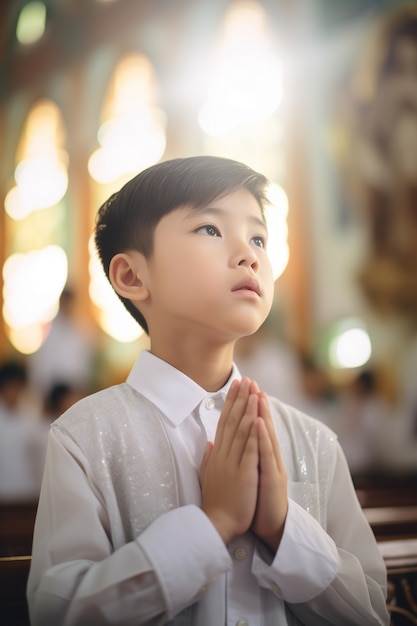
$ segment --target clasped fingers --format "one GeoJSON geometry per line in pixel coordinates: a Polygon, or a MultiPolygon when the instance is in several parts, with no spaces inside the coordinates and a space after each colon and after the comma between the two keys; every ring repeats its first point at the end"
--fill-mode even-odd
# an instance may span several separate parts
{"type": "Polygon", "coordinates": [[[219,421],[216,438],[216,446],[221,447],[227,454],[231,452],[232,448],[239,450],[246,441],[249,434],[251,425],[255,419],[258,411],[257,404],[257,398],[251,397],[251,381],[245,377],[240,381],[233,381],[227,396],[219,421]]]}

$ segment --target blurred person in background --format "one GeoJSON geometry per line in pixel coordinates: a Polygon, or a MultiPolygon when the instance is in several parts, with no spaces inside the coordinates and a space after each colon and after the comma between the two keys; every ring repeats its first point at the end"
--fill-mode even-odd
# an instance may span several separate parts
{"type": "Polygon", "coordinates": [[[334,423],[334,417],[337,409],[338,395],[338,390],[334,388],[324,367],[318,364],[315,358],[310,354],[305,354],[300,356],[301,381],[301,392],[297,407],[305,413],[320,420],[333,429],[334,423]]]}
{"type": "Polygon", "coordinates": [[[380,392],[377,375],[375,371],[369,368],[363,370],[358,373],[344,391],[340,392],[338,405],[333,426],[344,451],[351,472],[353,476],[368,474],[379,471],[384,462],[385,435],[391,416],[391,408],[380,392]]]}
{"type": "Polygon", "coordinates": [[[14,361],[4,361],[0,368],[0,501],[28,501],[37,499],[39,495],[43,466],[42,459],[44,447],[40,433],[38,415],[30,406],[27,400],[27,371],[24,365],[14,361]]]}
{"type": "Polygon", "coordinates": [[[76,402],[86,395],[81,389],[64,382],[57,382],[52,385],[45,399],[44,414],[45,420],[48,425],[54,421],[76,402]]]}
{"type": "Polygon", "coordinates": [[[91,334],[83,327],[75,316],[75,292],[67,286],[61,294],[58,314],[52,322],[48,335],[39,350],[29,356],[28,361],[30,385],[44,398],[48,394],[53,386],[58,383],[64,383],[76,388],[88,391],[92,388],[94,376],[95,342],[91,334]]]}
{"type": "Polygon", "coordinates": [[[235,361],[240,371],[251,379],[255,379],[267,393],[278,398],[282,401],[295,407],[332,427],[333,405],[329,382],[324,371],[316,365],[312,357],[300,355],[290,343],[277,335],[277,328],[280,324],[270,317],[254,335],[241,338],[237,343],[235,353],[235,361]]]}
{"type": "Polygon", "coordinates": [[[400,372],[395,408],[393,419],[389,420],[385,437],[384,458],[384,464],[388,470],[398,473],[417,476],[417,387],[416,383],[417,361],[417,335],[410,341],[405,359],[400,372]]]}
{"type": "Polygon", "coordinates": [[[279,398],[284,402],[297,406],[297,401],[302,393],[301,386],[301,373],[300,362],[297,354],[288,341],[278,336],[278,324],[271,315],[254,335],[243,337],[237,342],[235,353],[235,361],[242,374],[258,381],[261,387],[267,393],[279,398]]]}

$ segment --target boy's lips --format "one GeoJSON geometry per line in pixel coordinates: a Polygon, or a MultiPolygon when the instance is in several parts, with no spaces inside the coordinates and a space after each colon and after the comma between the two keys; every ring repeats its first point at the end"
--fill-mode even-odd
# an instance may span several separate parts
{"type": "Polygon", "coordinates": [[[259,284],[257,280],[253,278],[247,277],[238,283],[232,288],[232,292],[241,291],[251,291],[255,293],[259,296],[261,295],[261,292],[259,284]]]}

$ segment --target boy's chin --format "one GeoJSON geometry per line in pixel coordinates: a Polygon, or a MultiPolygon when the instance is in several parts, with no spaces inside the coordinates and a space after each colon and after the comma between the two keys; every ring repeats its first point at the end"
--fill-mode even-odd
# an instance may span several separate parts
{"type": "Polygon", "coordinates": [[[260,326],[257,326],[256,328],[243,334],[238,338],[243,338],[252,336],[253,335],[259,330],[260,326]]]}
{"type": "Polygon", "coordinates": [[[263,322],[256,324],[242,324],[242,326],[237,333],[237,339],[239,339],[254,335],[259,329],[262,325],[263,322]]]}

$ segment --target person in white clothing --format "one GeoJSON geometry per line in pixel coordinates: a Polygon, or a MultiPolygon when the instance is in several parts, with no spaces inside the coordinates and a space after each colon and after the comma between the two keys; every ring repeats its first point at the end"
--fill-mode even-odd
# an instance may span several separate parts
{"type": "Polygon", "coordinates": [[[267,317],[273,300],[273,277],[267,253],[267,231],[263,212],[267,179],[241,163],[217,157],[202,156],[164,161],[138,174],[100,208],[95,229],[96,247],[111,284],[129,311],[150,336],[150,350],[142,350],[126,381],[80,400],[52,424],[34,535],[32,562],[28,584],[28,599],[32,626],[154,625],[170,624],[174,626],[389,625],[386,603],[386,570],[372,532],[359,506],[345,459],[335,434],[325,425],[259,390],[256,381],[241,376],[232,358],[236,340],[255,332],[267,317]]]}
{"type": "Polygon", "coordinates": [[[28,356],[29,381],[31,388],[39,394],[42,400],[46,399],[51,389],[56,385],[62,383],[89,393],[94,386],[96,349],[94,337],[89,328],[83,326],[75,316],[76,292],[67,285],[60,294],[58,313],[49,325],[48,333],[44,342],[37,351],[28,356]]]}
{"type": "Polygon", "coordinates": [[[43,469],[44,436],[39,424],[39,417],[37,412],[32,406],[31,397],[28,393],[26,363],[8,359],[0,363],[0,506],[21,502],[36,502],[39,496],[43,469]]]}

